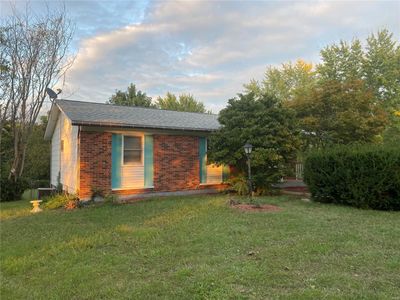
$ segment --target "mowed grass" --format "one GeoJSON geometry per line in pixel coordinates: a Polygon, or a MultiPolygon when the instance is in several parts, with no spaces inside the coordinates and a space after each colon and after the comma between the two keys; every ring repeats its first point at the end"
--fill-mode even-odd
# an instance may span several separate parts
{"type": "Polygon", "coordinates": [[[117,205],[107,204],[68,212],[63,210],[49,211],[34,215],[29,214],[29,202],[23,201],[1,204],[1,299],[257,299],[398,299],[400,295],[400,213],[364,210],[347,207],[305,202],[284,196],[269,198],[262,198],[262,202],[277,205],[283,209],[278,212],[240,212],[227,206],[228,195],[153,199],[133,204],[117,205]]]}

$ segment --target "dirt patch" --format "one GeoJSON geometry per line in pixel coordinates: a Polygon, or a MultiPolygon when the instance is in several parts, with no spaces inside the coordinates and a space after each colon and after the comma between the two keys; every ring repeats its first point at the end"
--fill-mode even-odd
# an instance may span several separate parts
{"type": "Polygon", "coordinates": [[[235,204],[237,205],[232,205],[232,207],[238,209],[242,211],[249,211],[258,212],[256,211],[263,212],[270,212],[279,211],[283,210],[279,207],[274,205],[268,205],[266,204],[257,206],[250,204],[235,204]]]}

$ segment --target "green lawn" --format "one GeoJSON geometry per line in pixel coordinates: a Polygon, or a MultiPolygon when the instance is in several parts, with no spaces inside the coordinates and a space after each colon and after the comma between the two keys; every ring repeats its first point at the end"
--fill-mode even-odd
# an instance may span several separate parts
{"type": "Polygon", "coordinates": [[[400,213],[365,210],[324,204],[310,203],[287,197],[262,198],[262,202],[279,205],[283,211],[270,213],[240,212],[227,207],[227,195],[157,199],[122,205],[104,205],[67,212],[63,210],[45,212],[35,215],[29,213],[29,203],[25,201],[1,204],[1,299],[153,299],[157,298],[178,299],[265,299],[272,298],[295,299],[355,299],[398,299],[400,292],[400,213]]]}

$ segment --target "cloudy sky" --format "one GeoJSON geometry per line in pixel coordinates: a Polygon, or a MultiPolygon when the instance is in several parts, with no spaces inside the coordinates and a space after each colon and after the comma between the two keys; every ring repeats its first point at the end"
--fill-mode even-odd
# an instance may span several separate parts
{"type": "MultiPolygon", "coordinates": [[[[319,59],[319,49],[340,39],[351,40],[354,36],[364,39],[371,33],[384,28],[390,29],[400,41],[400,1],[314,1],[310,2],[290,1],[173,1],[65,1],[65,5],[70,18],[77,24],[72,50],[78,56],[66,79],[63,94],[64,98],[88,101],[105,102],[116,89],[125,89],[131,81],[150,96],[164,95],[168,91],[175,93],[191,93],[216,113],[225,106],[227,100],[243,90],[243,84],[262,77],[267,66],[295,60],[300,58],[317,63],[319,59]]],[[[31,1],[29,5],[33,11],[39,12],[45,9],[46,2],[31,1]]],[[[0,13],[3,18],[10,13],[10,2],[0,2],[0,13]]],[[[50,9],[59,6],[61,2],[48,2],[50,9]]],[[[16,8],[25,6],[25,2],[17,1],[16,8]]]]}

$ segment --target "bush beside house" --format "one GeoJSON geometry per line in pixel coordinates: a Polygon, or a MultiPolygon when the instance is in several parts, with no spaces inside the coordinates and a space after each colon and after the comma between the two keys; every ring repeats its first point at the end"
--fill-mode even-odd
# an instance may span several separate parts
{"type": "Polygon", "coordinates": [[[317,150],[310,153],[306,158],[304,168],[304,179],[312,195],[313,200],[320,202],[344,204],[362,208],[368,208],[384,210],[400,210],[400,152],[398,147],[378,146],[366,145],[364,146],[340,146],[329,149],[317,150]]]}

